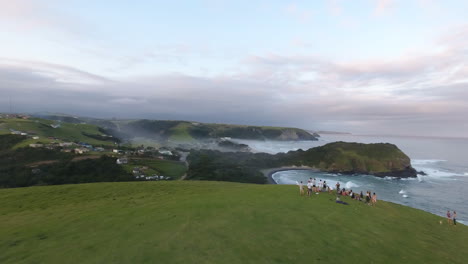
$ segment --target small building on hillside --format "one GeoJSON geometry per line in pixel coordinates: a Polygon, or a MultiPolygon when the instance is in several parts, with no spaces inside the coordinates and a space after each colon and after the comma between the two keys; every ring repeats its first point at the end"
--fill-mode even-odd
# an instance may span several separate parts
{"type": "Polygon", "coordinates": [[[29,147],[33,148],[37,148],[45,146],[42,144],[29,144],[29,147]]]}
{"type": "Polygon", "coordinates": [[[173,155],[171,151],[169,150],[159,150],[159,153],[163,155],[168,155],[172,156],[173,155]]]}
{"type": "Polygon", "coordinates": [[[89,149],[85,148],[75,148],[74,151],[76,154],[84,154],[90,151],[89,149]]]}
{"type": "Polygon", "coordinates": [[[75,143],[71,142],[62,142],[64,143],[59,143],[59,146],[62,147],[69,147],[75,145],[75,143]]]}
{"type": "Polygon", "coordinates": [[[127,157],[124,157],[117,159],[116,163],[120,165],[123,164],[128,164],[128,159],[127,157]]]}

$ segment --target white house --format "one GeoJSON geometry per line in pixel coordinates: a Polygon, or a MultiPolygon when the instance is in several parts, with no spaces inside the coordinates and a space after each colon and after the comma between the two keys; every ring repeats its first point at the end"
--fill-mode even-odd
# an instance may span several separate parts
{"type": "Polygon", "coordinates": [[[159,150],[159,153],[165,155],[173,155],[171,151],[167,150],[159,150]]]}
{"type": "Polygon", "coordinates": [[[74,149],[75,153],[79,154],[83,154],[90,151],[88,150],[90,149],[84,148],[76,148],[74,149]]]}
{"type": "Polygon", "coordinates": [[[122,157],[122,158],[117,159],[116,163],[120,165],[121,164],[126,164],[128,163],[128,159],[126,157],[122,157]]]}
{"type": "Polygon", "coordinates": [[[59,143],[59,146],[63,147],[67,147],[72,146],[75,144],[71,142],[62,142],[64,143],[59,143]]]}

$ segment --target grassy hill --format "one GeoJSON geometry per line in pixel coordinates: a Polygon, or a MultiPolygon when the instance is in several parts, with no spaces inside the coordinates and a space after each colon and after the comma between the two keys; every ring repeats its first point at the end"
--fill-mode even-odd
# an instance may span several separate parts
{"type": "MultiPolygon", "coordinates": [[[[185,143],[190,143],[199,140],[210,139],[224,137],[229,137],[242,139],[263,140],[317,140],[317,135],[313,135],[301,129],[295,128],[277,127],[255,126],[240,125],[212,124],[183,121],[161,120],[135,120],[133,121],[116,121],[113,123],[118,124],[118,131],[113,130],[119,135],[130,139],[136,137],[150,138],[165,141],[179,141],[185,143]]],[[[105,125],[102,127],[110,128],[105,125]]]]}
{"type": "Polygon", "coordinates": [[[10,130],[14,130],[23,132],[37,136],[39,136],[39,139],[31,139],[24,141],[16,147],[23,147],[33,143],[41,142],[44,143],[49,143],[56,140],[49,139],[49,137],[57,138],[60,141],[70,141],[85,142],[94,145],[105,145],[112,146],[117,139],[109,137],[105,137],[101,136],[106,133],[96,125],[59,122],[38,118],[34,118],[30,119],[0,119],[0,134],[9,134],[10,130]],[[60,124],[58,128],[54,128],[50,125],[57,125],[60,124]]]}
{"type": "Polygon", "coordinates": [[[165,182],[103,183],[6,189],[0,190],[0,263],[343,263],[466,263],[468,230],[466,226],[448,226],[443,218],[419,210],[381,201],[374,208],[360,202],[346,200],[350,205],[335,204],[333,195],[322,193],[311,198],[300,197],[296,186],[274,185],[259,185],[213,182],[178,182],[165,182]]]}

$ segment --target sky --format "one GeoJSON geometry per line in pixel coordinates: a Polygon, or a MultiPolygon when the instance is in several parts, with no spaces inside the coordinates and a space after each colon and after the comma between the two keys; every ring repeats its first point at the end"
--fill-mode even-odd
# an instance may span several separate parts
{"type": "Polygon", "coordinates": [[[468,0],[341,0],[305,1],[243,0],[153,1],[99,0],[0,0],[0,112],[10,112],[10,100],[14,112],[46,112],[105,118],[136,118],[186,120],[205,122],[298,127],[306,129],[350,132],[356,134],[410,135],[456,137],[468,137],[468,0]]]}

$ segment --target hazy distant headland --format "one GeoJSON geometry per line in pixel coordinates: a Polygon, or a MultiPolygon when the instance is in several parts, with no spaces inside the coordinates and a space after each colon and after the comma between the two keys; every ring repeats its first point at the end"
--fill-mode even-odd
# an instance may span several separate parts
{"type": "Polygon", "coordinates": [[[304,129],[285,127],[259,126],[224,124],[214,124],[188,121],[166,120],[150,120],[146,119],[132,120],[115,120],[74,117],[63,115],[40,114],[38,117],[72,123],[90,123],[106,129],[111,133],[125,140],[130,140],[134,138],[146,138],[163,142],[174,142],[191,143],[216,138],[231,138],[255,140],[275,140],[284,141],[307,140],[318,140],[319,134],[312,132],[308,132],[304,129]]]}

